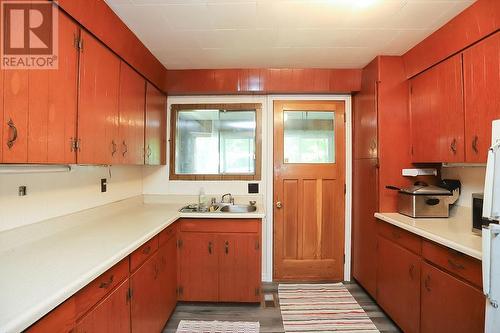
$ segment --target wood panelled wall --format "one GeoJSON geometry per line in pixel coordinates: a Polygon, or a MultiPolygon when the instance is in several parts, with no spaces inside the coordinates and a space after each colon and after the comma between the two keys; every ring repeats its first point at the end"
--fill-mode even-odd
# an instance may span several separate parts
{"type": "Polygon", "coordinates": [[[497,31],[500,27],[500,0],[478,0],[435,32],[415,46],[403,55],[407,78],[412,77],[439,62],[462,50],[485,37],[497,31]]]}
{"type": "Polygon", "coordinates": [[[243,94],[248,93],[252,94],[263,93],[349,93],[360,90],[361,82],[361,69],[355,69],[199,69],[197,70],[168,70],[167,77],[166,91],[171,95],[206,94],[243,94]]]}
{"type": "Polygon", "coordinates": [[[58,3],[60,7],[123,59],[136,70],[163,91],[165,86],[166,69],[144,45],[137,37],[121,20],[103,0],[59,0],[58,3]]]}

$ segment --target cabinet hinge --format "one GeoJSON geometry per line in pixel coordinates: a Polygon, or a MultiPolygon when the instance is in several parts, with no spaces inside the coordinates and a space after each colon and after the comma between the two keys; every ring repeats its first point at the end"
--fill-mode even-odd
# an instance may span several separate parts
{"type": "Polygon", "coordinates": [[[260,294],[260,288],[255,288],[255,296],[259,296],[260,294]]]}
{"type": "Polygon", "coordinates": [[[183,292],[183,287],[177,287],[176,290],[177,296],[182,296],[183,292]]]}
{"type": "Polygon", "coordinates": [[[128,288],[127,292],[126,297],[127,302],[131,300],[133,296],[133,292],[131,288],[128,288]]]}
{"type": "Polygon", "coordinates": [[[82,51],[84,48],[84,43],[83,38],[79,38],[78,45],[78,49],[82,51]]]}
{"type": "Polygon", "coordinates": [[[177,242],[177,247],[180,248],[182,247],[183,243],[182,239],[178,239],[177,242]]]}
{"type": "Polygon", "coordinates": [[[71,137],[70,140],[70,152],[76,152],[77,147],[76,146],[77,143],[76,138],[71,137]]]}

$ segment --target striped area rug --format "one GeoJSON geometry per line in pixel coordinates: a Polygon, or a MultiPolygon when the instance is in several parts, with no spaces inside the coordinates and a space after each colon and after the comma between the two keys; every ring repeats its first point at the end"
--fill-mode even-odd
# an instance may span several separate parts
{"type": "Polygon", "coordinates": [[[296,333],[301,332],[329,332],[358,333],[379,332],[371,320],[342,283],[337,283],[333,284],[279,284],[279,299],[285,332],[292,332],[296,333]]]}
{"type": "Polygon", "coordinates": [[[218,321],[195,321],[181,320],[177,329],[176,333],[259,333],[260,327],[259,322],[240,322],[218,321]]]}

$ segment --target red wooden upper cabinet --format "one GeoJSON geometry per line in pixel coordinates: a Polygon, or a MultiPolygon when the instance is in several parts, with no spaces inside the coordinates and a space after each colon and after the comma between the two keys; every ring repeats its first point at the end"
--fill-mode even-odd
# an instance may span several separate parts
{"type": "Polygon", "coordinates": [[[121,60],[120,71],[119,113],[119,133],[118,152],[113,155],[113,163],[130,164],[144,164],[144,127],[145,122],[144,118],[145,108],[145,80],[132,68],[121,60]]]}
{"type": "Polygon", "coordinates": [[[486,162],[487,156],[487,151],[491,144],[491,129],[492,121],[500,118],[500,67],[499,63],[500,45],[500,32],[471,47],[463,52],[464,80],[465,108],[465,144],[466,162],[475,163],[482,163],[486,162]]]}
{"type": "Polygon", "coordinates": [[[412,159],[413,163],[440,162],[461,162],[465,161],[464,136],[464,116],[462,86],[462,66],[461,55],[456,55],[411,79],[410,88],[411,134],[412,140],[412,159]]]}
{"type": "Polygon", "coordinates": [[[85,31],[81,31],[82,48],[80,52],[80,62],[79,73],[80,77],[79,94],[78,129],[79,136],[78,163],[83,164],[111,164],[115,155],[120,154],[121,144],[119,137],[119,94],[120,72],[120,59],[96,39],[85,31]]]}
{"type": "Polygon", "coordinates": [[[166,96],[151,84],[148,81],[146,89],[145,135],[145,164],[150,165],[166,165],[166,145],[165,141],[166,135],[166,96]]]}

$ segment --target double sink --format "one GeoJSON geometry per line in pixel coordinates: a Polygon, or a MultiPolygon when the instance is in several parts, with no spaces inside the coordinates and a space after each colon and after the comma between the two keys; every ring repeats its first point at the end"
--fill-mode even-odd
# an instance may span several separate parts
{"type": "Polygon", "coordinates": [[[188,205],[180,209],[180,212],[203,213],[246,213],[255,212],[258,208],[253,204],[246,205],[238,204],[234,204],[216,203],[210,205],[204,210],[199,210],[197,204],[188,205]]]}

